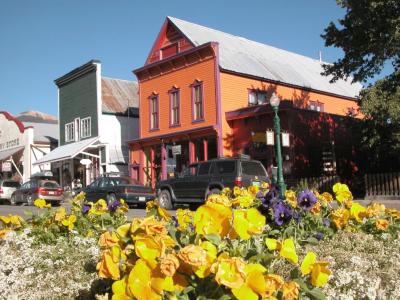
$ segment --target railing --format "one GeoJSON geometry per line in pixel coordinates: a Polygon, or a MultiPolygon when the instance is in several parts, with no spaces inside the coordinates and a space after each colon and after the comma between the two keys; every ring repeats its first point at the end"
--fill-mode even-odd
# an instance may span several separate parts
{"type": "Polygon", "coordinates": [[[370,174],[366,174],[364,179],[365,183],[365,187],[366,197],[382,196],[395,197],[400,197],[400,172],[393,172],[391,173],[384,173],[370,174]]]}
{"type": "Polygon", "coordinates": [[[320,193],[324,192],[328,192],[332,193],[332,186],[336,183],[340,181],[340,177],[336,175],[331,175],[333,176],[312,177],[308,178],[301,178],[297,179],[287,180],[287,184],[288,188],[294,188],[299,187],[304,188],[317,189],[320,193]]]}

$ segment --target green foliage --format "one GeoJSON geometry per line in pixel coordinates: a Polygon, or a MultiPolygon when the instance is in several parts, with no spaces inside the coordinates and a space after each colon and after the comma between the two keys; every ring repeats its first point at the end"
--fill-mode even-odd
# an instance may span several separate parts
{"type": "Polygon", "coordinates": [[[344,51],[344,57],[335,62],[331,65],[324,65],[325,70],[324,75],[333,75],[332,82],[353,75],[353,81],[364,81],[372,77],[380,72],[386,63],[391,63],[395,71],[389,77],[388,83],[392,83],[392,87],[398,86],[400,82],[400,36],[399,32],[400,24],[400,2],[397,0],[337,0],[338,5],[347,10],[343,19],[338,19],[338,25],[332,22],[327,27],[322,37],[325,41],[325,45],[340,48],[344,51]]]}

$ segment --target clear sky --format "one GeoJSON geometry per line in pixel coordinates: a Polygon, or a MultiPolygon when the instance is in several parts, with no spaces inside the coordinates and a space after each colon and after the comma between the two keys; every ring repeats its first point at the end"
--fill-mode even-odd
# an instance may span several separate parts
{"type": "Polygon", "coordinates": [[[163,23],[168,15],[301,54],[318,59],[320,49],[324,60],[331,63],[343,54],[340,49],[326,48],[320,35],[331,20],[335,21],[346,13],[337,6],[335,0],[284,0],[279,1],[267,0],[202,0],[198,2],[175,0],[162,1],[92,0],[0,0],[0,110],[5,110],[14,114],[29,110],[36,110],[57,116],[57,91],[54,80],[91,59],[100,59],[102,63],[102,75],[121,79],[136,80],[132,70],[142,66],[163,23]]]}

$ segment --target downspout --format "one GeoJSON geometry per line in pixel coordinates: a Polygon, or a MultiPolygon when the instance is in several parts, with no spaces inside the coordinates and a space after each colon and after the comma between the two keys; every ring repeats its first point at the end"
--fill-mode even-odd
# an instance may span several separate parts
{"type": "Polygon", "coordinates": [[[222,158],[223,154],[223,147],[222,126],[222,122],[221,99],[221,84],[220,80],[219,59],[219,45],[217,42],[213,42],[212,45],[215,55],[214,65],[215,85],[215,92],[217,115],[216,114],[217,140],[217,156],[222,158]]]}

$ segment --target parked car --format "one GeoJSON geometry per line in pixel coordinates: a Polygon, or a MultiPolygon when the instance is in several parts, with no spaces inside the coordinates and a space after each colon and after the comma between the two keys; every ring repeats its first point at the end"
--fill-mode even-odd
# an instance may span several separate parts
{"type": "Polygon", "coordinates": [[[129,177],[112,174],[106,174],[94,181],[82,190],[86,195],[86,201],[96,201],[100,199],[105,199],[109,203],[121,198],[125,200],[128,205],[139,204],[144,204],[148,201],[155,199],[155,194],[151,187],[145,186],[129,177]]]}
{"type": "Polygon", "coordinates": [[[27,205],[33,205],[34,201],[39,198],[44,199],[49,202],[53,205],[60,205],[63,199],[63,189],[56,181],[52,179],[52,175],[43,175],[39,174],[38,176],[34,176],[28,181],[21,185],[21,187],[16,190],[12,193],[10,201],[11,205],[15,205],[19,203],[27,203],[27,205]]]}
{"type": "Polygon", "coordinates": [[[6,201],[10,201],[10,199],[12,194],[16,189],[20,187],[20,183],[18,181],[5,179],[6,180],[0,180],[0,202],[3,203],[6,201]]]}
{"type": "Polygon", "coordinates": [[[172,209],[175,203],[201,203],[211,194],[220,192],[225,187],[233,188],[234,186],[247,187],[251,185],[261,185],[262,182],[269,182],[269,178],[267,172],[261,162],[256,160],[252,160],[247,156],[243,156],[238,158],[219,158],[189,165],[177,178],[173,178],[159,182],[157,186],[157,191],[159,200],[161,206],[167,209],[172,209]]]}

